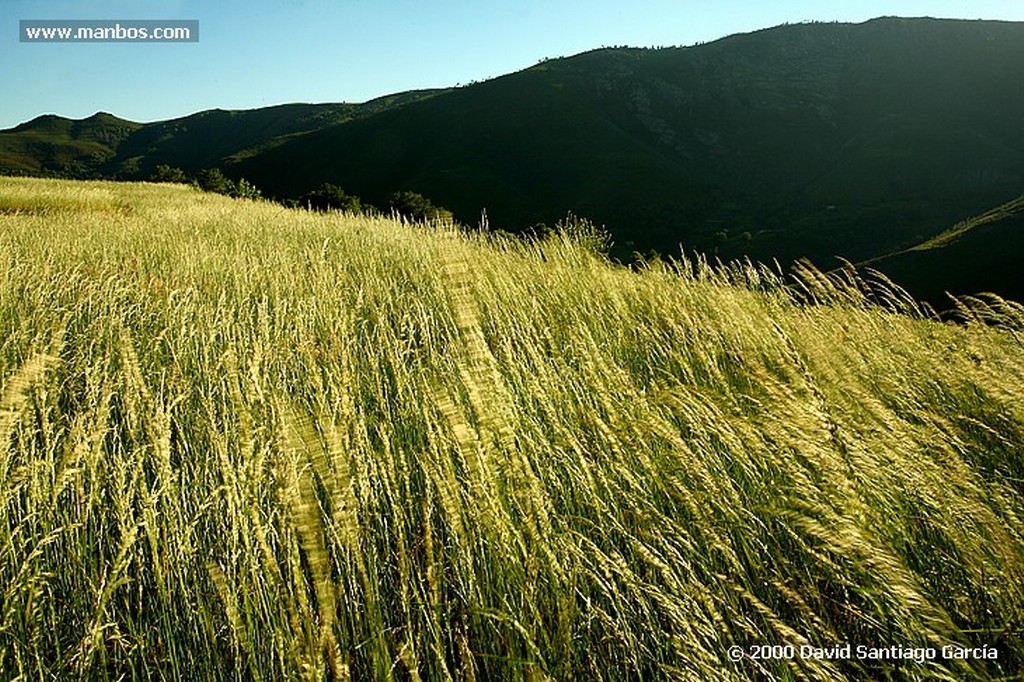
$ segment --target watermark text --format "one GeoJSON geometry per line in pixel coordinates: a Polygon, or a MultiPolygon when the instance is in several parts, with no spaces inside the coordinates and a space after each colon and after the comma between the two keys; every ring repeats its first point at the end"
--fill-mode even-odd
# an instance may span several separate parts
{"type": "Polygon", "coordinates": [[[199,20],[20,20],[19,25],[20,42],[49,43],[88,42],[199,42],[199,20]]]}
{"type": "Polygon", "coordinates": [[[992,646],[975,646],[952,644],[939,647],[870,646],[845,643],[827,647],[808,645],[765,645],[733,646],[728,649],[728,658],[735,662],[743,660],[829,660],[864,661],[923,664],[930,661],[943,660],[999,660],[999,650],[992,646]]]}

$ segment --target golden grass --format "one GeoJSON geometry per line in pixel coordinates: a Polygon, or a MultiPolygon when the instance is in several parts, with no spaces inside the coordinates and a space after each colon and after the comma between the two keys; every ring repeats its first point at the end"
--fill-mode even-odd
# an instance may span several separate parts
{"type": "Polygon", "coordinates": [[[805,270],[793,288],[759,268],[714,269],[696,261],[635,272],[609,265],[568,234],[529,244],[356,216],[315,214],[192,192],[180,186],[0,179],[0,207],[35,207],[0,211],[0,668],[3,679],[690,679],[996,679],[1019,674],[1024,660],[1024,367],[1018,307],[964,305],[977,318],[964,327],[938,323],[894,291],[805,270]],[[953,643],[996,648],[998,659],[906,662],[728,659],[730,645],[941,647],[953,643]]]}

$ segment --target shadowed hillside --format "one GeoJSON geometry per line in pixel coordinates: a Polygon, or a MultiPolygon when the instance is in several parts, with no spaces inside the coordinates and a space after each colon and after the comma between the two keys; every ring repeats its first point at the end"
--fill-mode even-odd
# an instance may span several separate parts
{"type": "Polygon", "coordinates": [[[953,305],[946,292],[957,296],[988,292],[1017,301],[1024,301],[1024,277],[1021,270],[1024,251],[1024,196],[964,222],[926,242],[901,252],[869,261],[864,264],[877,269],[899,283],[917,298],[928,302],[938,310],[946,310],[953,305]]]}
{"type": "Polygon", "coordinates": [[[321,131],[240,163],[236,170],[271,192],[292,196],[323,178],[371,198],[395,186],[422,191],[472,223],[485,206],[493,224],[512,227],[555,220],[568,209],[606,225],[620,242],[675,251],[680,243],[730,256],[827,259],[835,254],[857,260],[915,244],[957,221],[1017,194],[1024,179],[1024,89],[1024,25],[984,22],[884,19],[859,25],[823,24],[780,27],[696,47],[658,50],[608,49],[539,64],[531,69],[366,119],[321,131]],[[304,161],[298,171],[279,172],[297,157],[304,161]]]}
{"type": "Polygon", "coordinates": [[[445,90],[424,90],[394,94],[359,104],[290,104],[243,111],[211,110],[173,120],[142,124],[126,121],[101,113],[80,121],[47,114],[7,131],[0,131],[0,171],[39,174],[104,177],[145,178],[160,164],[168,164],[194,174],[202,169],[227,165],[233,161],[272,147],[292,137],[429,97],[445,90]]]}

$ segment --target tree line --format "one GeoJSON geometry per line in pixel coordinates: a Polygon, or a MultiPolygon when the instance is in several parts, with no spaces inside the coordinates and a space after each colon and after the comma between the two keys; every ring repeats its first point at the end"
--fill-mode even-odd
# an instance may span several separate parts
{"type": "MultiPolygon", "coordinates": [[[[450,210],[436,205],[422,194],[406,190],[394,192],[388,196],[383,210],[331,183],[324,182],[316,188],[298,197],[278,201],[286,207],[321,212],[333,211],[374,216],[400,216],[413,222],[428,222],[455,223],[453,214],[450,210]]],[[[490,227],[484,210],[478,230],[497,240],[515,238],[539,241],[569,237],[578,245],[597,255],[608,257],[612,244],[610,234],[587,219],[568,213],[564,219],[551,226],[541,222],[516,233],[490,227]]],[[[205,169],[192,179],[181,169],[160,163],[149,177],[150,181],[189,184],[199,190],[252,200],[264,200],[262,192],[254,185],[243,178],[235,181],[227,177],[219,168],[205,169]]]]}
{"type": "MultiPolygon", "coordinates": [[[[434,221],[449,222],[453,220],[453,212],[443,207],[437,206],[428,198],[419,193],[407,190],[393,192],[387,197],[385,209],[381,210],[357,196],[349,193],[339,186],[326,182],[297,198],[284,199],[281,203],[289,207],[323,212],[332,211],[375,215],[393,213],[415,221],[434,221]]],[[[254,200],[263,198],[262,192],[250,182],[242,178],[236,181],[229,178],[218,168],[204,169],[192,179],[182,169],[160,164],[154,170],[149,181],[190,184],[200,190],[240,198],[254,200]]]]}

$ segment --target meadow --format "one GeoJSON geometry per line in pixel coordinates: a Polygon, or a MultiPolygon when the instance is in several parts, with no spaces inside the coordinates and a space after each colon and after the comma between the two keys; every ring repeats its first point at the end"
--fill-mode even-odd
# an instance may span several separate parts
{"type": "Polygon", "coordinates": [[[806,268],[792,284],[762,267],[712,267],[698,258],[631,271],[601,258],[599,236],[579,223],[534,242],[499,238],[446,225],[410,225],[382,218],[317,213],[199,193],[183,186],[0,178],[0,680],[748,680],[990,680],[1014,678],[1024,665],[1024,311],[1000,300],[963,302],[961,324],[937,321],[891,286],[806,268]]]}

